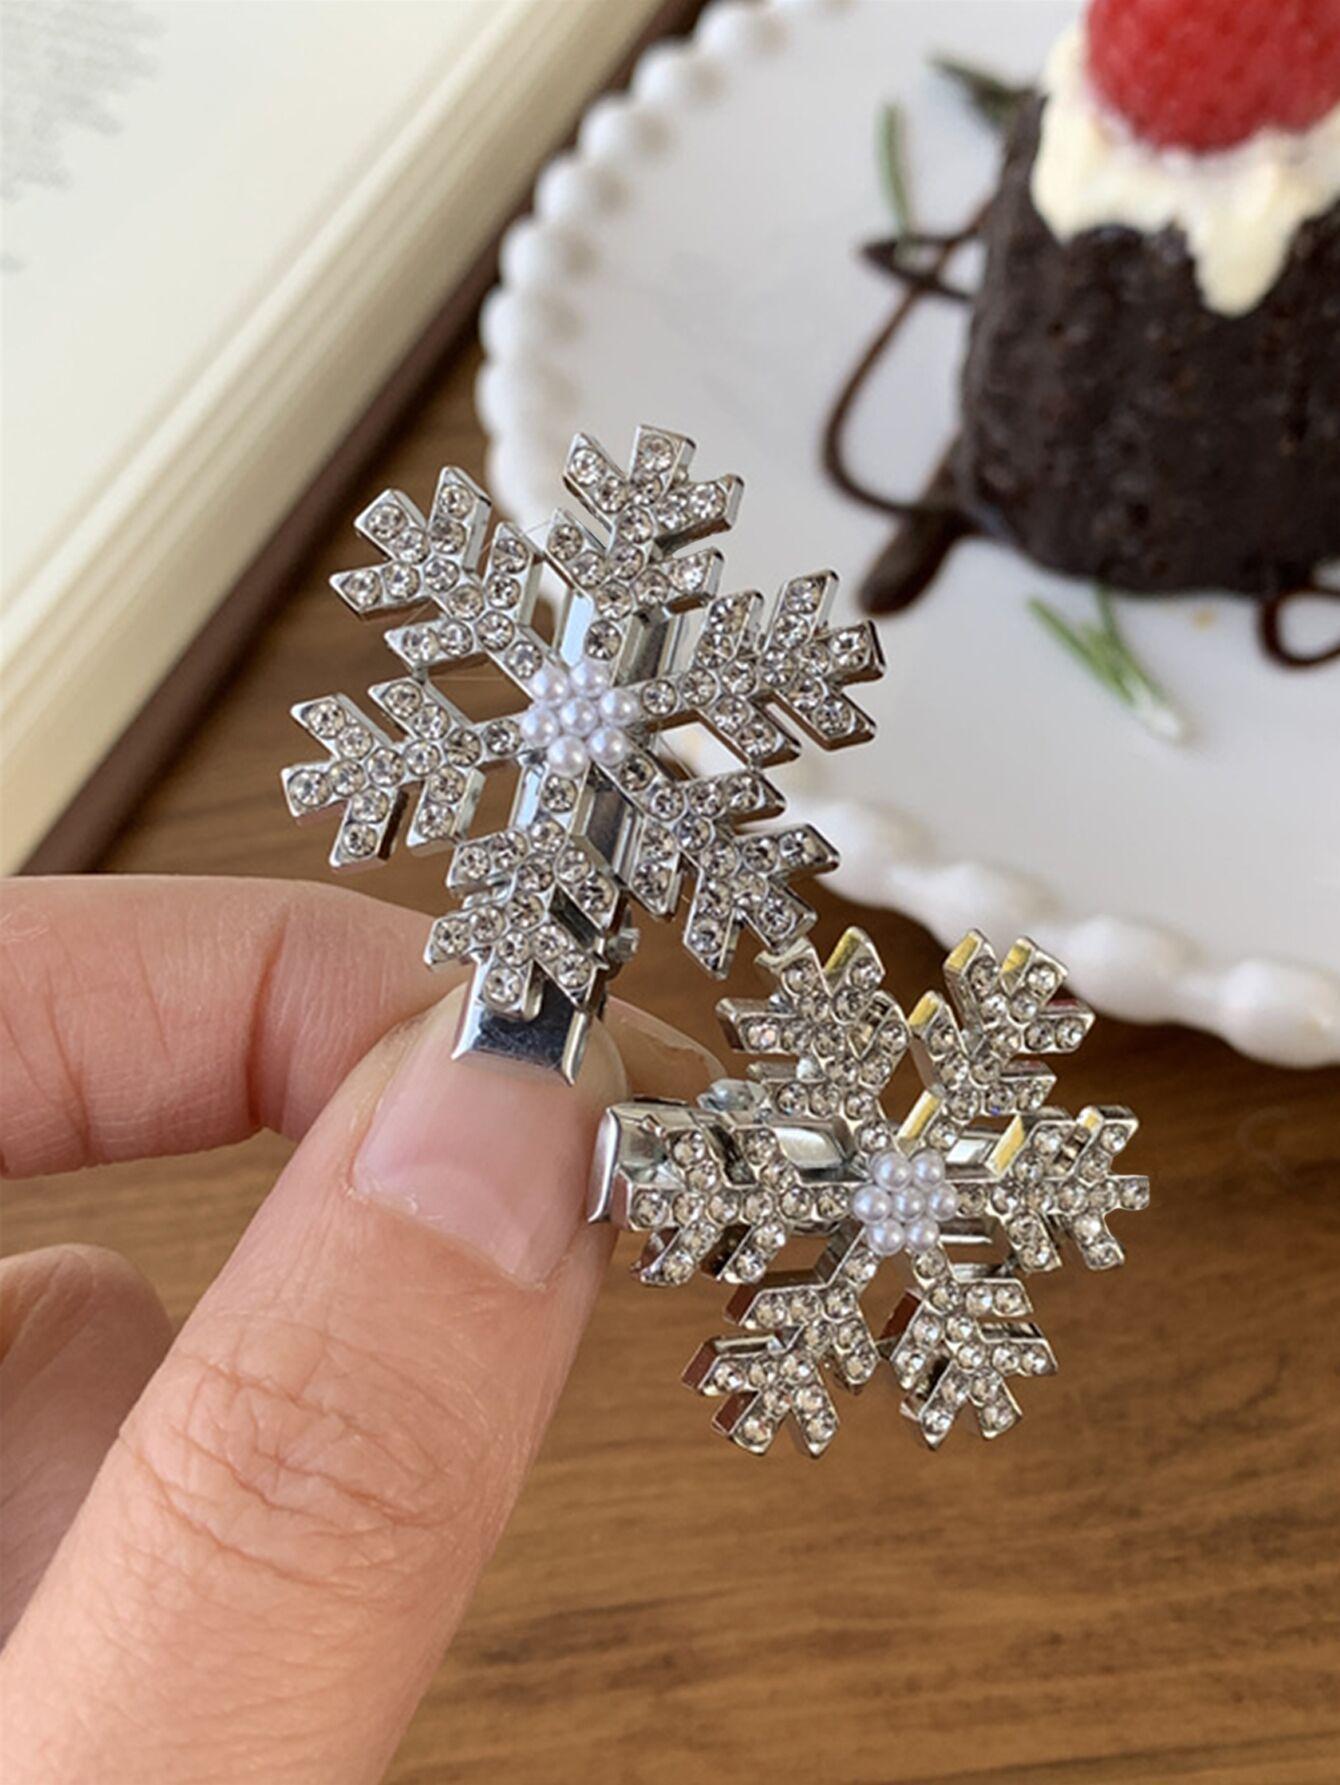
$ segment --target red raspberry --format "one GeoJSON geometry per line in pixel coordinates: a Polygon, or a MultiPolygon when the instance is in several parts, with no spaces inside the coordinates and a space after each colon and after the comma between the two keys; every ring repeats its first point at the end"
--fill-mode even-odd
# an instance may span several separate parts
{"type": "Polygon", "coordinates": [[[1091,0],[1088,18],[1089,76],[1101,99],[1126,121],[1138,137],[1152,144],[1206,151],[1230,147],[1268,126],[1301,132],[1340,102],[1340,0],[1091,0]]]}

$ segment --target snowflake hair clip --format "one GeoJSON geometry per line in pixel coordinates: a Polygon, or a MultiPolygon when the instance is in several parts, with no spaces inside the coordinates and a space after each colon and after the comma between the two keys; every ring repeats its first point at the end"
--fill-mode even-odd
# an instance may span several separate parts
{"type": "Polygon", "coordinates": [[[777,986],[766,1002],[723,1001],[719,1009],[729,1039],[754,1059],[748,1081],[719,1081],[694,1106],[645,1100],[615,1106],[604,1119],[593,1173],[592,1216],[649,1236],[636,1272],[648,1286],[681,1285],[702,1271],[738,1288],[727,1310],[742,1331],[704,1344],[684,1374],[689,1387],[724,1400],[715,1429],[749,1452],[764,1453],[784,1425],[817,1457],[839,1427],[829,1382],[857,1394],[882,1373],[904,1391],[902,1409],[934,1450],[966,1410],[987,1439],[1001,1435],[1020,1417],[1009,1379],[1053,1373],[1055,1355],[1031,1316],[1025,1276],[1058,1269],[1066,1246],[1094,1271],[1124,1262],[1108,1216],[1148,1205],[1148,1181],[1119,1173],[1115,1163],[1138,1125],[1124,1107],[1087,1107],[1076,1117],[1048,1102],[1056,1077],[1039,1057],[1074,1052],[1094,1021],[1088,1007],[1060,996],[1063,968],[1027,939],[999,961],[982,935],[972,931],[947,958],[948,999],[929,991],[906,1017],[883,985],[883,965],[869,937],[851,928],[825,963],[805,940],[757,962],[777,986]],[[862,1300],[890,1270],[900,1272],[900,1290],[877,1337],[862,1300]],[[886,1108],[887,1088],[909,1055],[921,1087],[901,1119],[886,1108]],[[789,1243],[828,1241],[816,1265],[787,1273],[768,1268],[789,1243]]]}
{"type": "Polygon", "coordinates": [[[684,909],[684,948],[712,976],[725,976],[745,928],[765,947],[757,963],[777,987],[766,1001],[721,1004],[727,1034],[754,1061],[747,1081],[719,1081],[694,1106],[640,1099],[606,1113],[593,1169],[591,1215],[648,1235],[638,1272],[647,1285],[677,1286],[704,1272],[738,1288],[727,1310],[740,1332],[707,1343],[685,1372],[690,1387],[724,1400],[716,1428],[747,1451],[764,1452],[785,1425],[813,1456],[825,1451],[839,1424],[829,1383],[857,1393],[882,1373],[904,1390],[903,1410],[935,1449],[965,1408],[990,1438],[1019,1418],[1009,1378],[1052,1373],[1055,1356],[1031,1317],[1024,1276],[1057,1268],[1064,1245],[1094,1270],[1123,1262],[1108,1216],[1147,1204],[1148,1182],[1114,1169],[1137,1124],[1125,1108],[1085,1108],[1076,1118],[1046,1102],[1056,1079],[1039,1057],[1074,1051],[1093,1021],[1086,1006],[1061,997],[1062,966],[1027,940],[999,960],[974,931],[947,960],[948,1001],[930,992],[904,1018],[870,939],[850,929],[825,963],[805,939],[816,918],[792,882],[836,865],[836,852],[810,825],[756,828],[785,809],[764,769],[798,755],[801,734],[828,750],[867,741],[874,727],[846,690],[883,672],[872,625],[829,626],[836,577],[820,571],[787,581],[770,607],[758,593],[718,593],[723,557],[701,542],[733,524],[742,487],[735,477],[694,480],[688,438],[642,427],[626,471],[586,435],[574,440],[563,480],[583,516],[557,511],[540,546],[492,516],[488,496],[460,469],[443,470],[427,517],[401,492],[385,491],[356,521],[383,561],[333,577],[334,589],[359,616],[419,611],[385,636],[402,669],[369,691],[389,730],[341,693],[299,703],[293,714],[326,754],[284,771],[285,797],[298,819],[337,814],[332,866],[357,869],[387,857],[413,797],[408,847],[452,852],[446,881],[461,902],[430,929],[428,963],[467,962],[474,971],[457,1053],[524,1059],[574,1078],[609,981],[637,944],[629,907],[671,921],[684,909]],[[433,679],[483,660],[499,668],[520,696],[512,715],[472,720],[433,679]],[[742,766],[698,775],[668,749],[666,732],[688,722],[707,727],[742,766]],[[470,835],[487,770],[510,766],[517,781],[507,828],[470,835]],[[862,1303],[882,1272],[900,1270],[903,1287],[877,1338],[862,1303]],[[901,1121],[888,1114],[883,1095],[907,1055],[922,1087],[901,1121]],[[792,1241],[826,1249],[804,1270],[769,1267],[792,1241]],[[546,637],[536,614],[547,592],[556,616],[546,637]]]}
{"type": "Polygon", "coordinates": [[[339,814],[330,865],[351,870],[386,858],[413,794],[408,848],[452,851],[447,883],[462,905],[432,925],[428,963],[470,962],[475,970],[459,1051],[528,1059],[573,1077],[609,980],[637,944],[627,908],[674,919],[691,877],[683,944],[709,974],[725,976],[744,927],[774,950],[805,934],[816,916],[791,883],[836,865],[836,852],[810,825],[742,832],[743,823],[780,816],[785,802],[761,770],[799,754],[798,730],[828,750],[870,739],[874,726],[845,690],[883,671],[872,625],[828,626],[837,578],[824,570],[786,582],[769,611],[760,593],[718,593],[723,557],[699,542],[732,526],[742,490],[738,478],[692,479],[693,442],[662,429],[639,428],[627,471],[584,434],[574,439],[563,479],[583,518],[559,509],[540,548],[507,522],[490,529],[490,498],[460,469],[443,470],[427,517],[400,491],[383,492],[355,522],[384,562],[333,576],[332,587],[362,617],[422,611],[384,636],[402,671],[369,690],[390,731],[341,693],[302,702],[292,712],[326,755],[284,771],[285,796],[296,818],[339,814]],[[512,715],[474,722],[435,685],[433,676],[488,660],[516,687],[521,703],[512,715]],[[691,722],[707,727],[743,766],[725,774],[695,775],[667,749],[665,732],[691,722]],[[514,766],[518,778],[508,827],[476,838],[468,836],[487,770],[514,766]],[[558,604],[550,639],[538,630],[536,609],[546,584],[558,604]]]}

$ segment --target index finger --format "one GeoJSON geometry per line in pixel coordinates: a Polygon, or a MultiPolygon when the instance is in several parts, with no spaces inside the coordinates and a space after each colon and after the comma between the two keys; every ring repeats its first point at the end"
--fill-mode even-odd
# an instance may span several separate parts
{"type": "MultiPolygon", "coordinates": [[[[428,922],[423,916],[337,887],[247,879],[153,877],[94,877],[8,881],[0,892],[0,1176],[19,1177],[115,1161],[194,1151],[237,1142],[263,1127],[300,1139],[343,1079],[387,1031],[436,1002],[461,976],[430,971],[420,960],[428,922]]],[[[643,1049],[655,1059],[659,1092],[700,1084],[712,1057],[660,1022],[614,1004],[609,1022],[632,1083],[640,1082],[643,1049]]]]}
{"type": "Polygon", "coordinates": [[[449,987],[420,962],[424,918],[341,889],[247,879],[91,877],[7,882],[0,893],[0,1174],[15,1177],[229,1144],[265,1126],[299,1138],[349,1070],[389,1028],[427,1007],[449,987]]]}

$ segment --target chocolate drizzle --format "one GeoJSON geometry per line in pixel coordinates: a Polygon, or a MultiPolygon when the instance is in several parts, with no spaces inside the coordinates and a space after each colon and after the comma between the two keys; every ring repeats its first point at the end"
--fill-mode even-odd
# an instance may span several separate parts
{"type": "Polygon", "coordinates": [[[1261,601],[1258,610],[1257,636],[1266,654],[1276,663],[1289,669],[1307,669],[1340,659],[1340,638],[1333,644],[1317,652],[1297,652],[1288,643],[1284,636],[1285,613],[1290,603],[1304,597],[1318,597],[1340,603],[1340,587],[1333,587],[1314,579],[1298,587],[1279,591],[1261,601]]]}
{"type": "Polygon", "coordinates": [[[945,280],[944,273],[954,253],[980,233],[984,208],[960,231],[947,234],[910,233],[896,240],[871,244],[863,250],[866,257],[905,287],[897,306],[867,347],[838,394],[824,427],[821,463],[835,485],[858,503],[899,519],[901,526],[864,578],[859,593],[863,606],[874,613],[892,613],[909,607],[930,588],[956,542],[980,530],[957,502],[951,468],[952,448],[939,463],[921,496],[906,500],[873,490],[850,471],[844,453],[845,427],[870,374],[901,333],[920,303],[928,298],[970,305],[974,294],[945,280]]]}
{"type": "Polygon", "coordinates": [[[975,300],[975,292],[943,278],[943,268],[955,250],[973,238],[978,231],[976,224],[965,231],[954,234],[915,232],[865,245],[861,255],[871,264],[911,289],[926,295],[970,306],[975,300]],[[933,253],[926,265],[918,266],[910,262],[908,253],[924,253],[929,249],[933,253]]]}
{"type": "Polygon", "coordinates": [[[902,611],[914,604],[931,587],[956,543],[981,531],[956,503],[951,465],[952,446],[929,480],[922,496],[914,502],[878,505],[899,515],[901,522],[890,541],[867,570],[860,588],[860,599],[868,611],[884,614],[902,611]]]}

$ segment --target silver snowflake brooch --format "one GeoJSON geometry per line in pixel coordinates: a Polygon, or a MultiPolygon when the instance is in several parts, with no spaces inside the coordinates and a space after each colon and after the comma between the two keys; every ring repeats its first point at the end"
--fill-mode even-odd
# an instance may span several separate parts
{"type": "Polygon", "coordinates": [[[627,906],[669,920],[686,901],[684,947],[713,976],[727,973],[743,928],[774,950],[802,936],[815,919],[791,882],[835,866],[835,851],[811,826],[742,831],[744,823],[778,817],[785,803],[761,770],[799,754],[797,729],[824,748],[848,747],[874,735],[870,720],[844,691],[883,670],[871,624],[829,627],[836,577],[823,571],[789,580],[769,609],[760,593],[718,593],[723,557],[700,542],[732,525],[742,489],[738,478],[692,479],[693,442],[665,430],[641,427],[626,471],[584,434],[573,441],[563,478],[583,517],[559,510],[539,547],[505,522],[491,529],[489,497],[460,469],[444,469],[426,517],[402,492],[383,492],[355,522],[384,561],[334,576],[333,588],[362,617],[421,611],[385,634],[402,672],[369,690],[386,726],[341,693],[302,702],[292,712],[326,754],[284,771],[285,796],[295,817],[339,816],[330,862],[337,869],[360,868],[387,856],[413,794],[408,847],[453,852],[447,881],[462,903],[432,926],[428,962],[469,961],[476,969],[460,1051],[527,1058],[573,1076],[609,979],[636,946],[627,906]],[[474,722],[432,680],[483,660],[493,663],[521,695],[515,715],[474,722]],[[664,733],[689,722],[707,727],[743,767],[721,774],[695,775],[667,749],[664,733]],[[518,771],[510,824],[503,830],[469,837],[486,770],[501,765],[518,771]],[[556,599],[551,637],[537,629],[537,606],[545,592],[556,599]]]}
{"type": "Polygon", "coordinates": [[[809,825],[758,827],[785,809],[765,770],[800,753],[800,734],[828,750],[868,741],[874,727],[846,690],[883,672],[872,625],[829,625],[836,577],[819,571],[789,580],[770,605],[757,592],[719,593],[722,554],[701,542],[733,524],[742,489],[736,477],[694,480],[688,438],[644,426],[625,470],[587,435],[573,441],[563,480],[582,515],[559,509],[539,545],[509,523],[492,524],[489,497],[460,469],[444,469],[427,515],[398,491],[382,493],[356,521],[382,561],[334,576],[333,588],[359,616],[404,615],[384,636],[400,668],[369,690],[377,721],[342,693],[300,702],[293,714],[325,754],[284,771],[285,797],[297,818],[337,817],[332,866],[356,869],[386,858],[410,808],[408,847],[451,852],[447,883],[460,902],[431,925],[427,961],[470,963],[474,975],[457,1052],[525,1059],[574,1077],[609,981],[637,944],[629,909],[683,922],[686,951],[713,976],[724,976],[746,928],[764,945],[758,964],[777,985],[768,1001],[723,1003],[727,1032],[754,1061],[748,1081],[720,1081],[693,1106],[641,1100],[608,1111],[596,1153],[591,1215],[649,1235],[638,1271],[648,1285],[681,1285],[702,1271],[738,1287],[728,1311],[740,1330],[703,1347],[685,1377],[700,1393],[724,1399],[715,1425],[743,1449],[762,1453],[785,1425],[817,1456],[838,1428],[830,1382],[856,1393],[883,1372],[903,1388],[903,1409],[936,1448],[965,1408],[990,1438],[1019,1418],[1009,1380],[1055,1369],[1022,1279],[1057,1267],[1067,1245],[1093,1270],[1123,1261],[1108,1216],[1147,1203],[1147,1181],[1115,1170],[1137,1123],[1125,1108],[1085,1108],[1076,1118],[1047,1103],[1055,1079],[1040,1057],[1074,1051],[1093,1021],[1086,1006],[1060,997],[1061,965],[1025,940],[1000,961],[975,931],[948,958],[949,1001],[928,993],[906,1018],[885,989],[879,956],[862,932],[849,930],[825,964],[805,938],[816,918],[792,882],[837,865],[835,850],[809,825]],[[494,665],[518,692],[514,713],[475,720],[435,680],[483,661],[494,665]],[[666,732],[688,723],[707,728],[741,766],[700,775],[668,749],[666,732]],[[517,778],[508,826],[478,837],[471,830],[487,770],[510,767],[517,778]],[[882,1269],[902,1271],[905,1287],[877,1338],[862,1303],[882,1269]],[[898,1123],[882,1098],[907,1054],[922,1088],[898,1123]],[[772,1263],[793,1241],[808,1247],[806,1269],[772,1272],[772,1263]]]}
{"type": "Polygon", "coordinates": [[[1108,1217],[1148,1205],[1148,1180],[1118,1173],[1116,1160],[1138,1125],[1124,1107],[1087,1107],[1076,1117],[1047,1102],[1056,1079],[1040,1057],[1076,1050],[1094,1020],[1087,1006],[1059,996],[1064,969],[1026,939],[999,961],[982,935],[972,931],[947,959],[948,999],[928,992],[907,1017],[883,987],[883,964],[868,937],[851,928],[825,964],[804,940],[757,962],[777,985],[767,1002],[724,1001],[719,1010],[728,1036],[755,1061],[748,1081],[720,1081],[693,1106],[644,1100],[615,1107],[605,1117],[593,1173],[592,1216],[650,1236],[637,1270],[647,1285],[681,1285],[702,1271],[738,1287],[727,1311],[741,1331],[706,1343],[684,1373],[689,1386],[724,1401],[714,1423],[734,1444],[761,1454],[785,1426],[813,1456],[824,1452],[839,1426],[830,1383],[856,1394],[883,1374],[903,1390],[902,1409],[934,1449],[966,1411],[988,1439],[1010,1429],[1020,1416],[1010,1379],[1053,1373],[1054,1352],[1035,1323],[1024,1277],[1058,1268],[1067,1245],[1095,1271],[1124,1261],[1108,1217]],[[921,1087],[900,1120],[886,1109],[886,1090],[909,1055],[921,1087]],[[873,1328],[863,1300],[891,1270],[902,1282],[882,1326],[873,1328]],[[816,1263],[795,1272],[768,1268],[789,1244],[828,1241],[816,1263]]]}

